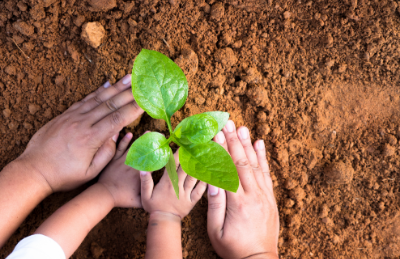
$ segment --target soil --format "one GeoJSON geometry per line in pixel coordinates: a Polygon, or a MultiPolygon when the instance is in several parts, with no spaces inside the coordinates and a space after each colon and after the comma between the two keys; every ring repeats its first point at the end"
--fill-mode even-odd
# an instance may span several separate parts
{"type": "MultiPolygon", "coordinates": [[[[174,115],[172,122],[174,126],[185,117],[205,111],[216,110],[228,111],[236,124],[249,127],[253,141],[261,137],[266,141],[281,223],[279,249],[281,258],[400,258],[400,145],[400,69],[400,9],[398,1],[388,0],[186,0],[87,0],[5,0],[0,2],[0,142],[0,169],[21,154],[32,135],[43,125],[108,80],[113,83],[131,70],[134,59],[142,48],[156,50],[165,54],[177,62],[188,75],[189,97],[184,107],[174,115]],[[106,35],[93,31],[97,46],[81,36],[84,24],[94,22],[106,35]]],[[[72,258],[144,258],[147,215],[142,209],[115,209],[91,232],[72,258]]],[[[184,258],[218,258],[209,241],[206,230],[207,199],[203,198],[183,222],[182,246],[184,258]]],[[[40,204],[0,251],[0,257],[5,258],[20,239],[31,233],[55,210],[83,189],[72,192],[54,194],[40,204]]],[[[133,131],[135,138],[147,130],[167,131],[164,123],[144,115],[139,125],[130,125],[124,131],[133,131]]]]}

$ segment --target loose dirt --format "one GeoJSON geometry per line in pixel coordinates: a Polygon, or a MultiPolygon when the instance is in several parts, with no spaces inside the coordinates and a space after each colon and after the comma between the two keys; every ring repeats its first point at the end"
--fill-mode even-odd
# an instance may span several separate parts
{"type": "MultiPolygon", "coordinates": [[[[400,256],[399,194],[400,184],[400,123],[399,119],[400,99],[400,34],[399,2],[391,0],[247,0],[141,0],[87,0],[5,0],[0,2],[0,96],[1,168],[21,154],[32,135],[47,122],[108,80],[113,83],[131,70],[134,59],[142,48],[160,51],[178,62],[188,76],[190,90],[187,104],[171,119],[174,126],[185,117],[205,111],[216,110],[228,111],[236,124],[249,127],[253,141],[261,137],[266,141],[281,223],[279,249],[281,258],[396,258],[400,256]],[[84,24],[94,22],[106,31],[96,49],[83,36],[84,24]]],[[[72,258],[144,258],[147,215],[142,209],[114,209],[89,235],[72,258]]],[[[182,245],[184,258],[218,258],[211,245],[206,232],[207,199],[202,199],[183,223],[182,245]]],[[[84,188],[73,192],[54,194],[39,205],[0,251],[0,257],[5,258],[21,238],[32,233],[51,213],[79,192],[84,188]]],[[[131,125],[124,131],[132,131],[136,138],[147,130],[167,131],[164,123],[144,115],[139,125],[131,125]]]]}

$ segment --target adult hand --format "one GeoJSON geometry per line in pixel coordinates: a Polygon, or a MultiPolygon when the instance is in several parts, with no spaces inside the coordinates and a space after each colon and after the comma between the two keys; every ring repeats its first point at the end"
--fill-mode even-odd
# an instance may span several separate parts
{"type": "Polygon", "coordinates": [[[113,158],[115,151],[115,142],[119,131],[125,126],[139,117],[144,112],[135,102],[130,88],[132,75],[128,74],[121,80],[114,85],[107,83],[96,90],[81,101],[74,104],[62,114],[52,120],[39,130],[32,138],[23,154],[15,161],[39,175],[49,186],[53,192],[72,189],[94,178],[108,163],[113,158]]]}
{"type": "Polygon", "coordinates": [[[277,247],[279,231],[279,218],[278,211],[273,191],[273,186],[268,165],[266,158],[265,146],[262,140],[254,143],[254,149],[251,143],[248,129],[245,127],[240,127],[236,133],[234,122],[229,120],[222,132],[218,133],[214,140],[221,145],[230,153],[235,164],[239,175],[240,183],[237,193],[227,192],[218,188],[209,185],[208,194],[208,233],[212,244],[217,253],[222,257],[231,259],[242,258],[278,258],[278,251],[277,247]]]}

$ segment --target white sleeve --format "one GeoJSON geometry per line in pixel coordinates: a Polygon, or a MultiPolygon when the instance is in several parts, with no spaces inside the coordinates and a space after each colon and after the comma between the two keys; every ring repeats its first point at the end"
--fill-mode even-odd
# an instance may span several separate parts
{"type": "Polygon", "coordinates": [[[61,247],[57,242],[50,238],[46,236],[40,234],[36,234],[25,238],[20,241],[17,245],[13,251],[6,259],[66,259],[64,252],[61,247]]]}

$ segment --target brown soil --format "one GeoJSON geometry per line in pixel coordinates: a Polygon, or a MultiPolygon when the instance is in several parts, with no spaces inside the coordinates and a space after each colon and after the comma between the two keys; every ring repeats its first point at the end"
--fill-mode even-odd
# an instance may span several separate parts
{"type": "MultiPolygon", "coordinates": [[[[223,0],[136,0],[88,0],[5,0],[0,2],[0,96],[1,168],[21,154],[30,138],[41,126],[108,80],[113,83],[130,71],[135,57],[142,48],[157,50],[177,61],[188,75],[190,89],[187,104],[173,117],[173,124],[190,115],[211,110],[229,111],[236,124],[249,126],[253,140],[262,138],[266,140],[281,222],[279,249],[282,258],[398,258],[400,254],[400,183],[400,123],[399,119],[400,97],[400,21],[397,0],[223,0]],[[97,48],[93,48],[81,37],[83,24],[95,21],[105,29],[106,35],[97,48]],[[331,181],[325,175],[332,163],[343,162],[331,181]]],[[[147,215],[142,209],[114,209],[87,237],[73,258],[144,258],[147,215]]],[[[183,223],[182,244],[185,258],[217,258],[206,234],[207,200],[203,198],[183,223]]],[[[78,192],[54,194],[38,206],[0,252],[3,259],[21,238],[33,232],[46,217],[78,192]]],[[[144,115],[139,126],[128,127],[137,137],[146,130],[160,130],[166,133],[165,124],[144,115]]]]}

